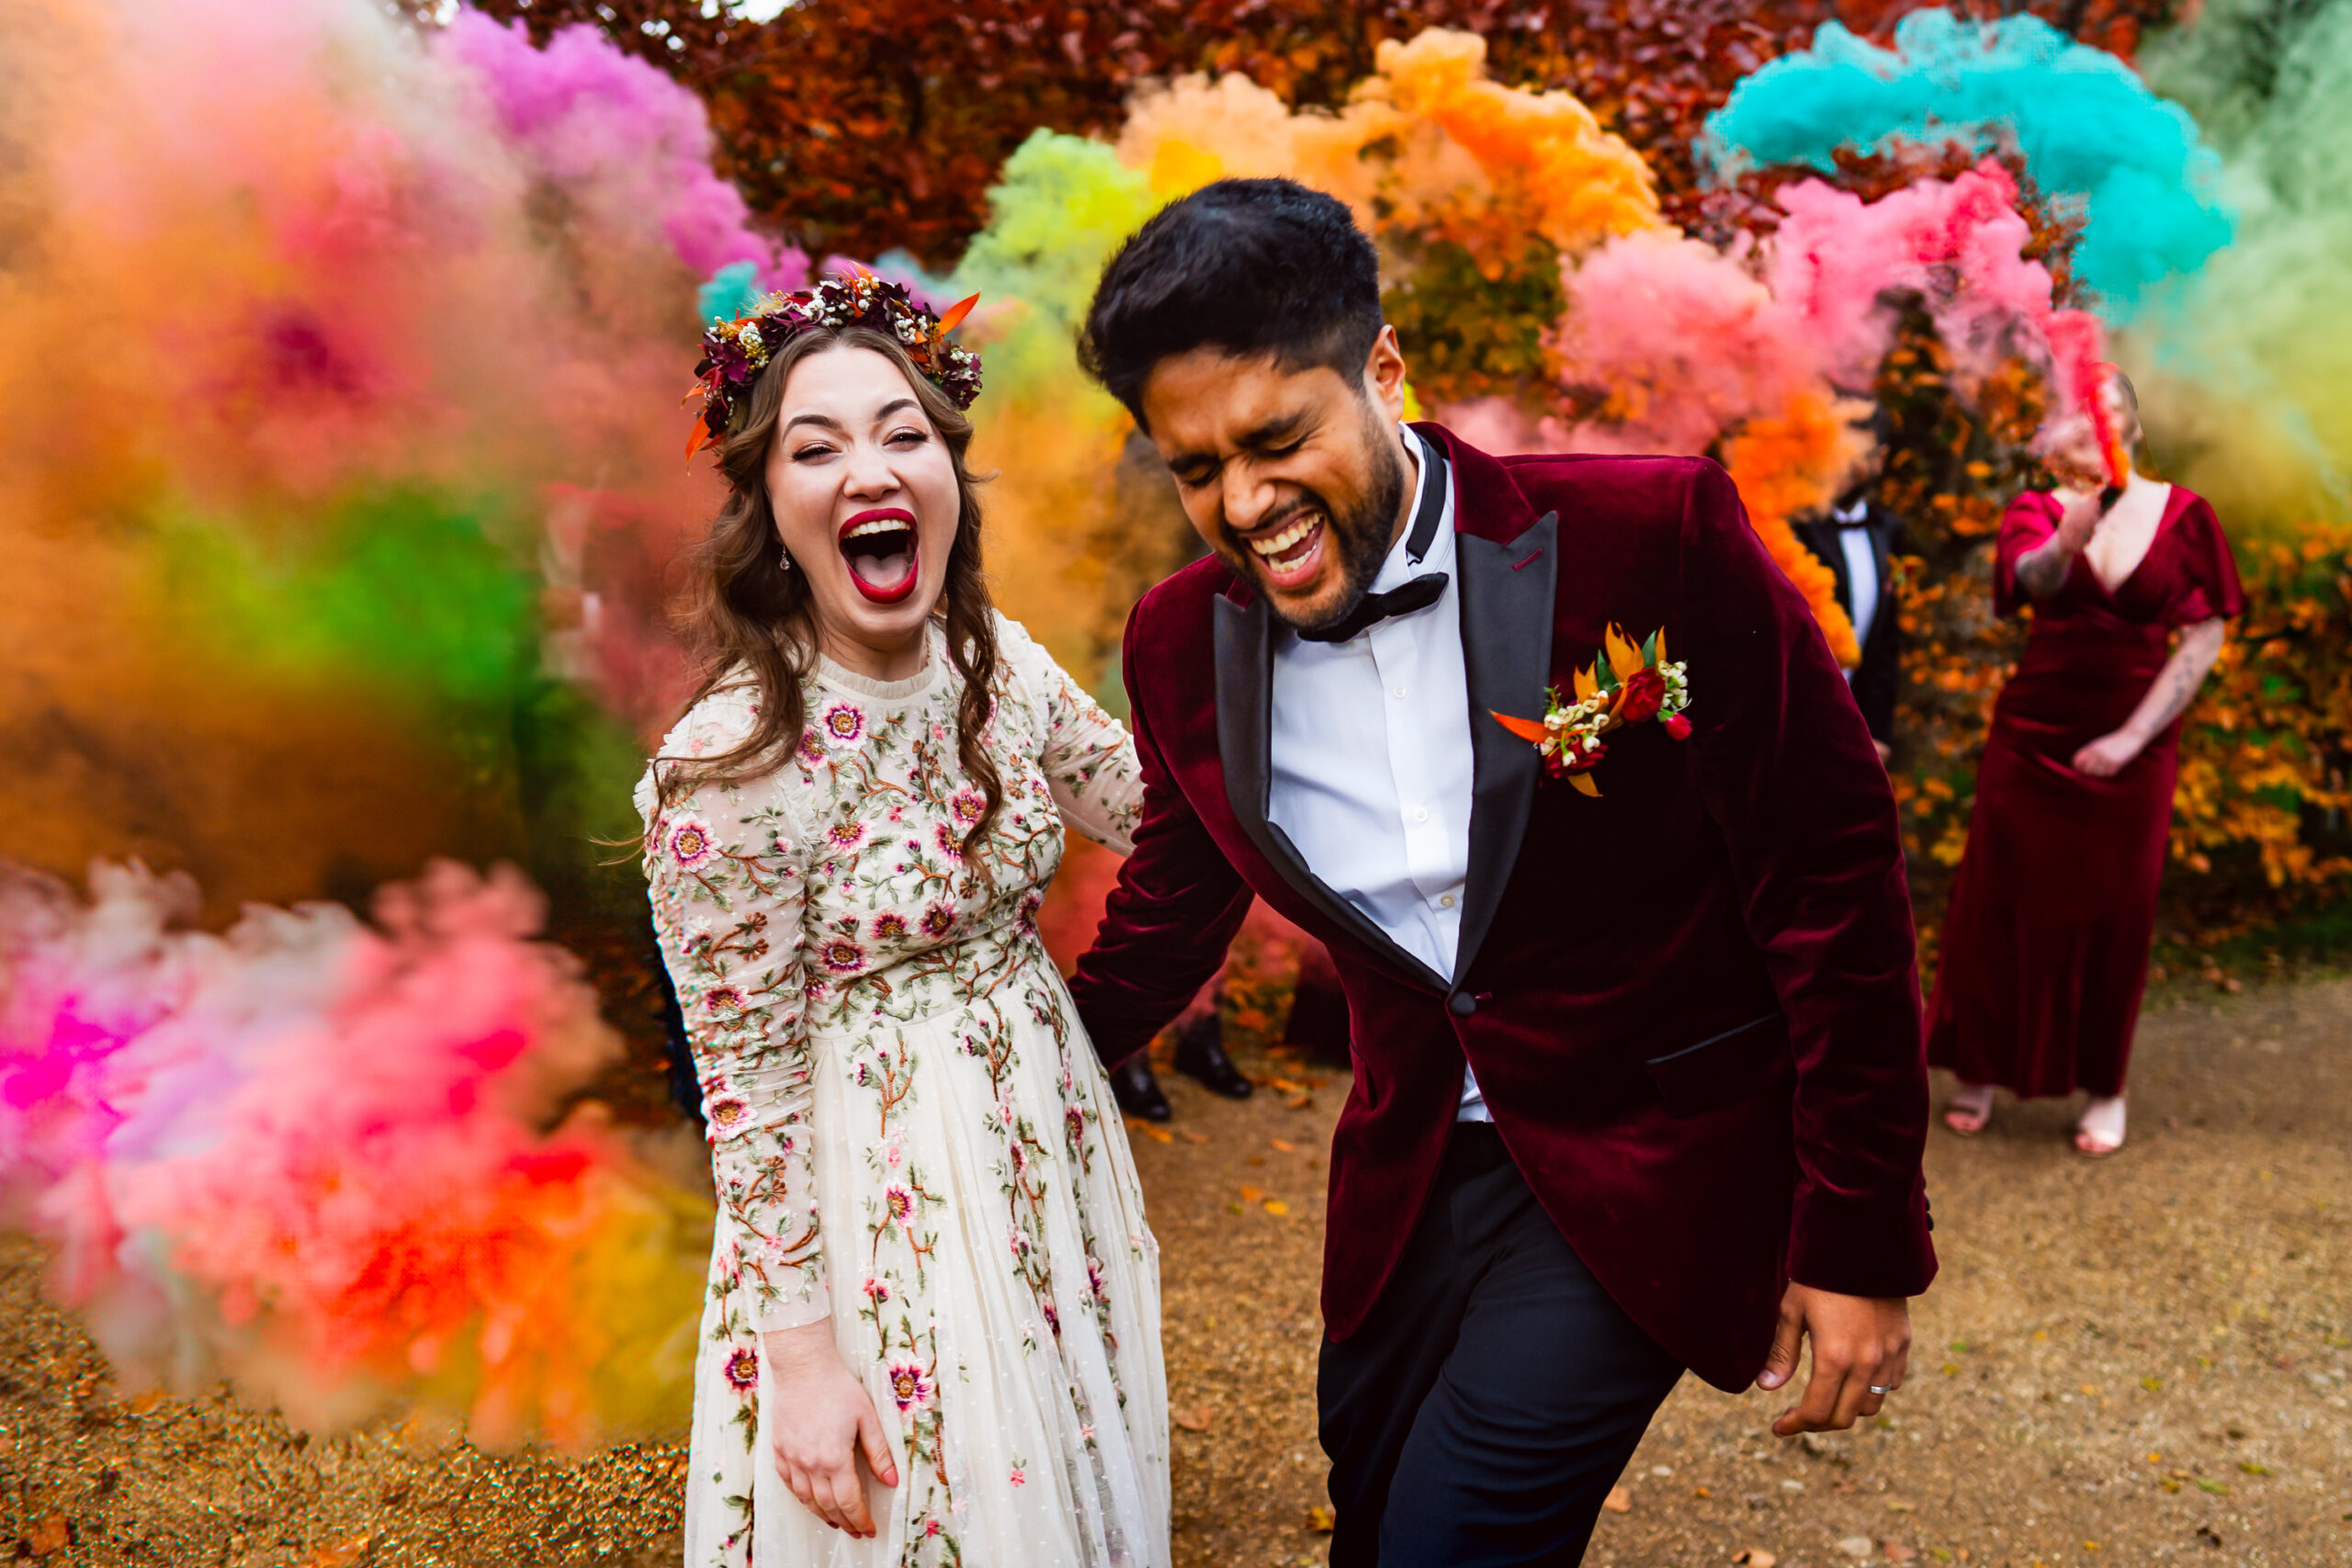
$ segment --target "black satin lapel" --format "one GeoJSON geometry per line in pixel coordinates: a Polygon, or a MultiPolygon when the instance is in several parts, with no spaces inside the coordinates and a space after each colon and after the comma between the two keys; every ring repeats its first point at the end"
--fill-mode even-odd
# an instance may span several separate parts
{"type": "Polygon", "coordinates": [[[1473,742],[1474,785],[1467,874],[1455,969],[1457,983],[1464,983],[1515,865],[1543,763],[1533,745],[1504,729],[1491,716],[1495,712],[1526,718],[1542,718],[1550,671],[1558,564],[1556,513],[1548,513],[1506,544],[1458,533],[1455,545],[1461,575],[1460,604],[1473,742]]]}
{"type": "Polygon", "coordinates": [[[1255,595],[1245,606],[1220,593],[1213,599],[1216,719],[1221,768],[1229,804],[1244,831],[1258,842],[1265,824],[1270,776],[1271,626],[1263,597],[1255,595]]]}
{"type": "Polygon", "coordinates": [[[1227,799],[1241,829],[1277,872],[1324,915],[1408,977],[1443,992],[1444,979],[1400,946],[1363,912],[1313,874],[1291,840],[1270,818],[1272,615],[1261,595],[1243,606],[1220,594],[1213,600],[1218,745],[1227,799]]]}

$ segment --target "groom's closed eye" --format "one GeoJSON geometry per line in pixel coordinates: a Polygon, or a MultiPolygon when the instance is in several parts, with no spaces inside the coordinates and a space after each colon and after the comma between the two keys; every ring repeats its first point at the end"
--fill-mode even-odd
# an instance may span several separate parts
{"type": "MultiPolygon", "coordinates": [[[[1263,460],[1278,460],[1296,454],[1313,434],[1310,415],[1301,412],[1266,423],[1243,434],[1236,444],[1244,454],[1263,460]]],[[[1215,484],[1227,460],[1202,454],[1185,454],[1170,461],[1170,470],[1182,488],[1198,491],[1215,484]]]]}

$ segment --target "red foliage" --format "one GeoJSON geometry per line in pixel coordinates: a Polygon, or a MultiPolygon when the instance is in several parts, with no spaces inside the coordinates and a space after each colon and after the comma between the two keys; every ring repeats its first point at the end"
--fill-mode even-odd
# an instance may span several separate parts
{"type": "MultiPolygon", "coordinates": [[[[1690,224],[1701,216],[1691,141],[1739,77],[1809,40],[1817,23],[1835,15],[1857,31],[1886,31],[1917,0],[1123,0],[1080,6],[1065,0],[809,0],[763,24],[705,15],[701,0],[473,0],[489,16],[524,20],[537,38],[583,21],[693,86],[709,104],[727,172],[770,222],[811,251],[870,256],[903,245],[934,266],[950,262],[985,219],[985,193],[1004,159],[1032,130],[1114,131],[1136,84],[1197,71],[1240,72],[1299,106],[1337,104],[1372,69],[1378,43],[1439,26],[1476,31],[1489,41],[1491,72],[1507,84],[1570,89],[1653,164],[1669,217],[1690,224]]],[[[2079,37],[2126,52],[2175,0],[2035,0],[2028,8],[2079,37]]],[[[2016,8],[1986,1],[1985,15],[2016,8]]]]}

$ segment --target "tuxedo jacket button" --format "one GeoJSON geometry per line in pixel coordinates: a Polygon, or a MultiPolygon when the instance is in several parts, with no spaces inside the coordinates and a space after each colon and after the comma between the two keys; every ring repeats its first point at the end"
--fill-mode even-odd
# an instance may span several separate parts
{"type": "Polygon", "coordinates": [[[1457,991],[1449,997],[1447,1006],[1450,1012],[1458,1018],[1467,1018],[1476,1011],[1477,1004],[1474,997],[1466,991],[1457,991]]]}

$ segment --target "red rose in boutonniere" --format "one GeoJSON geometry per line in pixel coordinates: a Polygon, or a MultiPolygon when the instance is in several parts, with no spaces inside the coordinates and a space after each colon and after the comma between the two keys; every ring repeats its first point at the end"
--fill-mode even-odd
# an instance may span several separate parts
{"type": "Polygon", "coordinates": [[[1492,714],[1507,729],[1534,743],[1553,777],[1566,777],[1580,793],[1598,797],[1601,792],[1589,773],[1608,753],[1602,736],[1623,726],[1657,720],[1672,739],[1686,739],[1692,727],[1683,712],[1690,701],[1684,663],[1668,661],[1662,627],[1637,645],[1613,623],[1605,632],[1601,658],[1572,673],[1577,701],[1564,704],[1556,687],[1547,693],[1547,712],[1541,721],[1492,714]]]}

